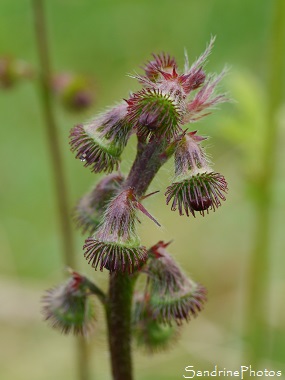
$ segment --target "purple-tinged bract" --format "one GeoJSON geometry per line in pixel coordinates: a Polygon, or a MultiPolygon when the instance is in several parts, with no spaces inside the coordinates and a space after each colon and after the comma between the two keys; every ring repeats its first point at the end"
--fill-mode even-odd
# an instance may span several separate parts
{"type": "Polygon", "coordinates": [[[209,77],[206,81],[204,85],[196,94],[193,99],[188,102],[187,106],[187,110],[185,114],[183,122],[185,123],[194,122],[210,114],[209,108],[210,109],[221,103],[228,101],[227,97],[223,94],[215,95],[215,90],[217,85],[224,76],[227,70],[224,70],[221,74],[215,77],[209,77]]]}
{"type": "Polygon", "coordinates": [[[168,72],[173,70],[177,65],[175,58],[170,56],[169,54],[161,53],[157,55],[156,54],[152,54],[154,59],[150,61],[146,64],[144,68],[145,72],[147,78],[154,82],[158,80],[160,76],[162,71],[168,72]]]}

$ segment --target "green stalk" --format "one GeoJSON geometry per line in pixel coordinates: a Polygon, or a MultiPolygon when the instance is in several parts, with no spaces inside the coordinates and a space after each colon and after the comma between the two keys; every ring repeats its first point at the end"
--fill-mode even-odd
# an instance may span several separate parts
{"type": "Polygon", "coordinates": [[[64,254],[64,263],[69,267],[74,268],[75,264],[74,240],[71,226],[69,209],[68,204],[68,194],[62,157],[61,156],[59,135],[53,110],[50,90],[51,80],[51,72],[50,57],[45,18],[45,14],[43,0],[33,0],[33,5],[35,24],[35,28],[40,66],[40,77],[39,75],[41,101],[47,136],[47,140],[49,149],[49,156],[51,163],[54,180],[57,206],[59,214],[62,242],[62,246],[64,254]]]}
{"type": "Polygon", "coordinates": [[[108,333],[108,337],[111,356],[111,362],[113,378],[115,380],[133,380],[133,371],[131,349],[131,312],[133,293],[134,278],[126,274],[118,274],[114,273],[110,275],[109,298],[106,310],[107,312],[108,333]]]}
{"type": "MultiPolygon", "coordinates": [[[[60,143],[57,126],[53,110],[50,90],[51,78],[51,72],[50,57],[45,16],[44,4],[44,0],[33,0],[32,4],[34,15],[35,31],[39,60],[41,69],[39,79],[42,108],[46,129],[49,152],[49,157],[54,178],[55,190],[59,221],[61,231],[63,259],[66,266],[75,268],[75,254],[74,241],[70,218],[70,214],[68,204],[68,197],[67,184],[65,176],[63,161],[60,150],[60,143]]],[[[78,338],[77,341],[78,380],[89,380],[87,354],[88,349],[87,344],[84,338],[78,338]]]]}
{"type": "MultiPolygon", "coordinates": [[[[106,306],[108,327],[108,335],[111,357],[111,361],[113,380],[133,380],[133,371],[131,347],[131,313],[134,283],[136,279],[135,275],[131,276],[127,274],[111,274],[110,278],[109,293],[108,301],[106,306]]],[[[161,155],[167,144],[163,141],[154,141],[148,144],[142,144],[139,140],[138,145],[137,155],[123,188],[133,188],[136,195],[139,199],[145,193],[156,174],[162,165],[166,162],[170,155],[161,155]]]]}
{"type": "Polygon", "coordinates": [[[285,25],[284,21],[285,17],[285,4],[284,0],[275,0],[273,9],[272,32],[270,42],[270,48],[268,52],[270,59],[268,70],[268,84],[267,88],[268,98],[268,114],[266,130],[265,130],[263,151],[261,157],[262,160],[261,165],[262,171],[256,185],[256,222],[255,241],[250,259],[248,273],[248,302],[246,316],[246,321],[247,329],[246,334],[249,340],[249,358],[252,365],[258,364],[261,359],[269,356],[270,352],[271,338],[270,330],[268,324],[268,311],[270,307],[269,293],[270,251],[270,233],[271,221],[272,187],[275,173],[276,161],[276,146],[278,131],[278,124],[276,119],[276,115],[282,101],[282,75],[284,68],[285,25]]]}

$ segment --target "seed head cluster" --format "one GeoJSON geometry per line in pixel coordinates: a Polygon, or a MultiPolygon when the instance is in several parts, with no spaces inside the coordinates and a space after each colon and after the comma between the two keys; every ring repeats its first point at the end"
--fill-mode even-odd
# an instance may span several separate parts
{"type": "MultiPolygon", "coordinates": [[[[81,123],[72,128],[70,135],[71,151],[94,173],[108,173],[76,205],[73,216],[78,227],[91,235],[86,239],[83,247],[85,260],[96,270],[108,271],[113,278],[146,275],[145,292],[134,298],[133,327],[138,343],[151,352],[167,347],[177,336],[177,329],[184,322],[196,317],[203,308],[206,300],[206,288],[187,277],[167,249],[169,243],[160,241],[148,249],[141,243],[137,232],[138,216],[141,211],[160,227],[158,222],[145,208],[142,203],[147,196],[144,195],[151,181],[166,160],[174,157],[173,180],[164,191],[167,205],[174,211],[187,216],[205,215],[219,208],[225,200],[228,187],[225,177],[213,169],[204,147],[206,137],[200,136],[196,129],[192,130],[191,125],[209,114],[215,106],[227,100],[225,94],[217,94],[216,89],[225,72],[218,75],[208,75],[205,70],[205,64],[214,44],[214,37],[203,54],[190,66],[187,53],[183,70],[179,69],[176,59],[166,53],[156,54],[143,67],[143,73],[130,75],[142,85],[139,90],[130,94],[127,98],[85,123],[81,123]],[[138,139],[137,155],[128,175],[122,175],[120,165],[122,154],[132,134],[138,139]]],[[[45,299],[44,313],[54,326],[65,332],[84,333],[94,320],[93,310],[89,305],[89,297],[81,277],[73,277],[70,281],[49,291],[45,299]]]]}

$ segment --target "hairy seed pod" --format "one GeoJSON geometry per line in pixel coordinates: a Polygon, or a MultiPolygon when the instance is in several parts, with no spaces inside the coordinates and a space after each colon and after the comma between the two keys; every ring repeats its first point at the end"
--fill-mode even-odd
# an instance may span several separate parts
{"type": "Polygon", "coordinates": [[[73,333],[75,335],[85,335],[89,333],[93,330],[95,321],[94,305],[90,296],[89,290],[85,283],[85,278],[74,271],[67,282],[51,289],[47,291],[43,299],[43,314],[46,320],[50,322],[51,326],[65,334],[73,333]]]}

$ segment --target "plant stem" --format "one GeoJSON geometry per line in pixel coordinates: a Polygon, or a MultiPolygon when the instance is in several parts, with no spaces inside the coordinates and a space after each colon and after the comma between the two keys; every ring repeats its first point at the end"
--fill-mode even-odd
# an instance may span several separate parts
{"type": "Polygon", "coordinates": [[[133,278],[127,274],[114,274],[110,274],[109,299],[107,310],[108,335],[111,358],[112,372],[114,380],[132,380],[133,378],[132,372],[131,341],[131,313],[133,290],[133,278]]]}
{"type": "Polygon", "coordinates": [[[164,164],[170,156],[162,155],[162,153],[166,147],[166,142],[161,140],[159,141],[153,141],[146,145],[144,149],[138,149],[138,152],[127,179],[126,180],[124,186],[126,188],[133,188],[135,193],[137,197],[141,197],[146,191],[154,177],[163,164],[164,164]]]}
{"type": "Polygon", "coordinates": [[[273,2],[274,6],[272,37],[270,41],[270,51],[268,55],[272,58],[269,63],[268,94],[268,112],[267,127],[265,133],[261,167],[263,168],[259,179],[256,185],[256,219],[255,241],[249,265],[249,270],[248,303],[246,316],[247,332],[249,338],[250,348],[250,361],[252,365],[257,364],[260,359],[269,355],[270,345],[270,334],[267,311],[270,307],[269,302],[270,239],[271,214],[272,194],[272,185],[274,178],[276,162],[276,147],[278,128],[278,124],[276,119],[276,115],[282,100],[282,80],[281,75],[284,66],[283,57],[283,52],[285,44],[284,22],[285,12],[285,4],[284,0],[277,0],[273,2]]]}
{"type": "MultiPolygon", "coordinates": [[[[65,266],[75,268],[75,255],[73,234],[72,232],[68,202],[68,194],[62,157],[61,157],[59,136],[52,105],[52,101],[50,92],[51,76],[51,71],[49,47],[48,43],[44,4],[44,0],[33,0],[32,3],[34,15],[35,29],[36,39],[40,65],[41,69],[39,79],[42,106],[49,148],[49,156],[51,163],[55,186],[55,191],[62,238],[62,247],[65,266]]],[[[87,353],[88,347],[84,338],[77,338],[77,345],[78,371],[80,380],[89,380],[88,372],[87,353]]]]}
{"type": "MultiPolygon", "coordinates": [[[[121,273],[123,274],[111,274],[110,278],[109,297],[107,307],[108,334],[111,357],[112,372],[114,380],[133,380],[132,366],[131,343],[131,314],[133,291],[136,276],[121,273]]],[[[161,154],[165,148],[166,143],[162,141],[153,141],[148,144],[144,144],[138,143],[137,155],[129,174],[124,184],[124,188],[133,188],[137,197],[142,196],[146,191],[154,177],[160,168],[166,161],[169,158],[161,154]]]]}

